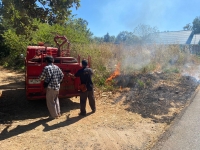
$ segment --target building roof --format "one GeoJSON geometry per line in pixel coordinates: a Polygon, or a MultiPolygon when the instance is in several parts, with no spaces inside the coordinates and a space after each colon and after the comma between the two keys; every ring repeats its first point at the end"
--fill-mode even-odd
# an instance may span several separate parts
{"type": "MultiPolygon", "coordinates": [[[[189,30],[190,31],[175,31],[163,32],[159,32],[153,35],[153,39],[150,41],[155,43],[158,44],[192,44],[191,42],[193,38],[192,39],[193,35],[193,31],[189,30]]],[[[151,36],[152,38],[152,35],[151,36]]]]}
{"type": "Polygon", "coordinates": [[[192,39],[191,44],[199,44],[200,40],[200,34],[194,34],[192,39]]]}

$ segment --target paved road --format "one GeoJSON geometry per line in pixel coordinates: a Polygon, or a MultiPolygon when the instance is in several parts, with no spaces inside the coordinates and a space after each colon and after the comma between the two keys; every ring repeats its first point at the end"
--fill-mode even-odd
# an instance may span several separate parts
{"type": "Polygon", "coordinates": [[[200,150],[200,90],[196,95],[189,107],[186,109],[182,117],[177,121],[175,121],[175,124],[169,130],[167,139],[164,140],[159,142],[158,146],[155,148],[153,149],[160,150],[200,150]]]}

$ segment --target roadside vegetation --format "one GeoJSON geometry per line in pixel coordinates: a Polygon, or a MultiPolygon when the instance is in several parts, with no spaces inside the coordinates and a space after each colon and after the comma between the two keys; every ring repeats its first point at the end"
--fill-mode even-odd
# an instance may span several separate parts
{"type": "MultiPolygon", "coordinates": [[[[92,59],[92,67],[95,72],[94,81],[96,85],[104,90],[114,90],[116,85],[115,80],[106,81],[118,66],[121,75],[135,74],[140,73],[150,73],[154,71],[163,71],[167,73],[186,73],[183,68],[193,65],[198,65],[199,61],[198,56],[191,55],[188,48],[183,48],[178,45],[164,45],[146,44],[150,42],[153,43],[153,39],[156,39],[156,34],[159,30],[155,27],[140,24],[132,32],[124,31],[120,32],[116,37],[106,33],[104,37],[95,37],[88,27],[88,22],[80,18],[75,18],[70,8],[74,6],[78,9],[80,6],[80,0],[64,2],[64,0],[60,0],[58,5],[55,0],[48,1],[50,0],[44,1],[40,0],[36,3],[35,1],[24,1],[14,2],[11,0],[2,0],[0,7],[1,16],[0,25],[0,38],[1,42],[0,47],[0,62],[1,66],[24,70],[24,60],[21,56],[21,54],[26,55],[26,49],[28,45],[36,45],[40,42],[44,42],[49,46],[56,46],[53,39],[56,34],[65,35],[71,43],[71,55],[77,57],[78,54],[85,58],[90,55],[92,59]],[[155,38],[149,38],[149,34],[154,34],[155,38]],[[56,10],[62,10],[60,11],[54,11],[56,10]]],[[[193,30],[198,34],[200,26],[198,26],[200,18],[196,17],[192,25],[188,24],[184,27],[184,30],[193,30]]],[[[142,87],[149,82],[144,83],[140,80],[135,81],[142,87]]]]}

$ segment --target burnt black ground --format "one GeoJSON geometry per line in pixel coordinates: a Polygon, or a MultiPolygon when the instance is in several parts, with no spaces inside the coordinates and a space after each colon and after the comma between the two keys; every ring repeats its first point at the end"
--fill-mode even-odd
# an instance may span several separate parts
{"type": "Polygon", "coordinates": [[[182,76],[177,73],[168,73],[158,72],[160,73],[144,74],[126,75],[118,77],[116,80],[117,86],[128,87],[131,89],[127,92],[123,92],[122,96],[126,95],[126,99],[123,104],[127,104],[130,106],[126,109],[129,111],[140,114],[145,118],[153,118],[154,122],[170,124],[172,120],[176,117],[177,113],[176,112],[172,115],[168,115],[170,108],[183,108],[187,104],[188,100],[194,92],[200,83],[194,78],[189,76],[182,76]],[[164,116],[158,119],[155,115],[164,116]]]}

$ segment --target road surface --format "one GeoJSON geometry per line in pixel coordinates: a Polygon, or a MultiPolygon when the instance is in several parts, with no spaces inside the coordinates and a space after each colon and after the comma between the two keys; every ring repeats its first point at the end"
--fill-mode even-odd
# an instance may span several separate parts
{"type": "Polygon", "coordinates": [[[165,137],[160,141],[158,143],[153,149],[156,150],[199,150],[200,148],[200,92],[198,91],[192,102],[184,112],[181,118],[176,121],[175,122],[175,123],[169,130],[167,134],[166,133],[167,138],[165,137]]]}

